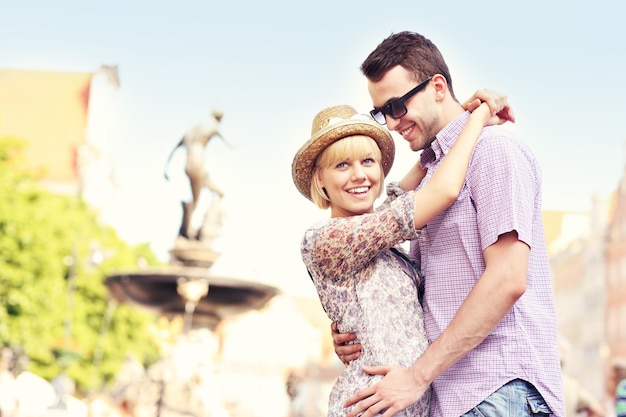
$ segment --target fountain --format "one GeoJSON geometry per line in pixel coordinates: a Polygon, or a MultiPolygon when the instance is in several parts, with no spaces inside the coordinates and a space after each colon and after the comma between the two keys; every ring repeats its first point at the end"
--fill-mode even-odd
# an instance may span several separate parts
{"type": "Polygon", "coordinates": [[[205,327],[214,330],[219,322],[228,317],[264,307],[278,292],[276,288],[266,285],[237,278],[231,278],[211,275],[209,269],[187,266],[126,272],[108,276],[105,282],[112,297],[119,302],[126,302],[150,309],[170,319],[180,315],[184,316],[186,331],[196,326],[205,327]]]}
{"type": "Polygon", "coordinates": [[[202,152],[212,136],[220,136],[217,126],[222,116],[221,110],[214,110],[212,125],[196,125],[187,132],[174,150],[181,146],[187,147],[187,164],[185,169],[192,189],[192,201],[182,202],[183,213],[180,229],[170,253],[170,263],[167,267],[116,273],[104,279],[110,296],[118,302],[125,302],[155,311],[166,318],[183,317],[183,331],[176,342],[160,361],[144,372],[133,372],[132,381],[118,381],[118,401],[132,405],[136,415],[160,417],[185,414],[208,416],[228,416],[221,404],[214,382],[213,365],[210,360],[219,349],[215,333],[217,325],[228,317],[263,308],[280,291],[275,287],[243,279],[213,275],[210,268],[220,255],[211,247],[221,225],[221,203],[224,193],[210,181],[204,167],[202,152]],[[211,203],[205,213],[200,227],[194,229],[191,222],[194,212],[199,206],[200,190],[211,191],[211,203]]]}

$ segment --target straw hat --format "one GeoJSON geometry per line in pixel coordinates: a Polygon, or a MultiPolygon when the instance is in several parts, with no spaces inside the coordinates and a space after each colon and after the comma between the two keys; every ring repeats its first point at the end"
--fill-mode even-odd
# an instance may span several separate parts
{"type": "Polygon", "coordinates": [[[395,146],[390,132],[374,121],[369,116],[358,114],[353,107],[346,105],[340,105],[327,108],[319,112],[314,119],[312,124],[311,137],[297,152],[292,163],[292,176],[297,189],[311,201],[311,187],[312,175],[316,160],[320,153],[335,141],[349,136],[362,135],[372,138],[378,145],[381,151],[383,172],[386,177],[392,166],[395,154],[395,146]]]}

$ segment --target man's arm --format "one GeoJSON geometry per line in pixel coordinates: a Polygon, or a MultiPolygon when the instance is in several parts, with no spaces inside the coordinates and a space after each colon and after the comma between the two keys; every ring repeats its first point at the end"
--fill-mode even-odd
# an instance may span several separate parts
{"type": "Polygon", "coordinates": [[[345,407],[356,404],[347,417],[354,417],[363,412],[362,417],[371,417],[384,410],[383,417],[390,417],[417,401],[426,391],[435,378],[447,370],[470,351],[480,344],[493,330],[508,311],[525,291],[530,249],[526,244],[518,240],[516,231],[513,231],[500,236],[494,244],[484,250],[486,268],[483,274],[457,312],[451,323],[410,368],[383,366],[363,367],[367,373],[385,375],[380,382],[359,391],[346,402],[345,407]]]}
{"type": "Polygon", "coordinates": [[[337,323],[332,321],[331,326],[331,333],[335,352],[339,359],[346,365],[353,360],[357,359],[360,355],[361,351],[361,347],[360,343],[355,343],[352,341],[356,340],[356,335],[352,333],[339,333],[337,323]]]}

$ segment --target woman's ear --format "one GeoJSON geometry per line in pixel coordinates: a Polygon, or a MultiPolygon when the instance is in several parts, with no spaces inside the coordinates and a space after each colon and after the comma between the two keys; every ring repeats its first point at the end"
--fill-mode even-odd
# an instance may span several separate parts
{"type": "Polygon", "coordinates": [[[323,190],[324,188],[323,179],[322,181],[321,175],[321,171],[320,169],[316,169],[313,176],[313,181],[315,181],[320,190],[323,190]]]}

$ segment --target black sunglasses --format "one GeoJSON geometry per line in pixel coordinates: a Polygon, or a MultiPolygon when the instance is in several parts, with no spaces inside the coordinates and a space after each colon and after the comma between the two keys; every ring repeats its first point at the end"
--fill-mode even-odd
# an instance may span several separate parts
{"type": "Polygon", "coordinates": [[[420,91],[423,90],[433,77],[434,76],[430,76],[403,96],[399,98],[395,98],[390,100],[382,106],[374,109],[370,111],[370,114],[375,121],[382,125],[386,125],[386,115],[387,115],[394,119],[398,119],[407,114],[407,110],[405,102],[420,91]]]}

